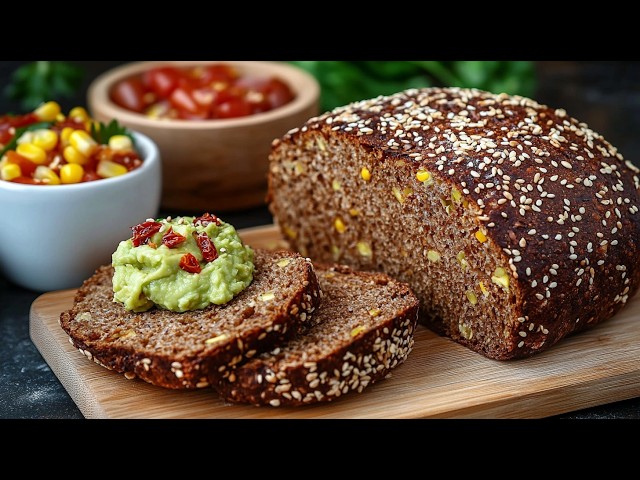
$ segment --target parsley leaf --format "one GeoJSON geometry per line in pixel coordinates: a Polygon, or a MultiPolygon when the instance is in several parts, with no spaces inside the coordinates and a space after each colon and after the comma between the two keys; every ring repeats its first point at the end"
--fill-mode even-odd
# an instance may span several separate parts
{"type": "Polygon", "coordinates": [[[13,72],[11,83],[5,87],[5,93],[9,98],[20,101],[21,107],[26,111],[31,111],[44,102],[58,99],[62,97],[72,97],[80,88],[84,75],[84,71],[81,67],[67,62],[55,61],[37,61],[22,65],[13,72]]]}
{"type": "Polygon", "coordinates": [[[119,124],[116,119],[112,119],[108,124],[101,122],[95,122],[91,123],[90,132],[91,136],[100,144],[108,144],[110,137],[117,135],[125,135],[129,137],[135,148],[135,141],[130,131],[125,127],[119,124]]]}

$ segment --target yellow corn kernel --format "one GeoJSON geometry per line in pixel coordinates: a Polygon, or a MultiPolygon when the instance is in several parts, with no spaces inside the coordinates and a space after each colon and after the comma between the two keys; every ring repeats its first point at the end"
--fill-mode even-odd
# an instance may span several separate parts
{"type": "Polygon", "coordinates": [[[370,170],[366,167],[362,167],[360,174],[363,180],[368,181],[371,179],[371,174],[370,170]]]}
{"type": "Polygon", "coordinates": [[[475,232],[475,236],[477,240],[481,243],[483,243],[487,241],[487,238],[485,234],[480,230],[479,230],[475,232]]]}
{"type": "Polygon", "coordinates": [[[57,145],[58,141],[58,135],[55,131],[48,129],[38,129],[33,132],[33,134],[31,143],[41,148],[46,151],[50,151],[57,145]]]}
{"type": "Polygon", "coordinates": [[[365,330],[363,326],[358,326],[354,328],[353,328],[350,333],[351,337],[355,337],[360,334],[365,330]]]}
{"type": "Polygon", "coordinates": [[[34,114],[37,116],[40,121],[55,121],[61,112],[60,105],[56,102],[50,101],[41,105],[34,110],[34,114]]]}
{"type": "Polygon", "coordinates": [[[0,177],[3,180],[10,181],[22,175],[21,169],[19,165],[11,163],[5,163],[0,169],[0,177]]]}
{"type": "Polygon", "coordinates": [[[88,162],[88,158],[72,146],[69,145],[64,148],[63,152],[63,156],[68,163],[83,165],[88,162]]]}
{"type": "Polygon", "coordinates": [[[488,289],[487,289],[482,281],[479,282],[479,287],[482,293],[485,297],[489,295],[489,293],[488,289]]]}
{"type": "Polygon", "coordinates": [[[465,293],[469,302],[473,305],[477,304],[478,300],[476,294],[471,290],[467,290],[465,293]]]}
{"type": "Polygon", "coordinates": [[[352,209],[349,209],[349,214],[350,216],[355,217],[359,215],[359,210],[354,208],[350,208],[352,209]]]}
{"type": "Polygon", "coordinates": [[[162,115],[162,117],[166,116],[169,110],[168,105],[163,103],[155,103],[148,108],[145,112],[145,114],[148,118],[155,119],[159,119],[162,115]]]}
{"type": "Polygon", "coordinates": [[[369,315],[373,317],[377,317],[381,313],[381,309],[377,308],[374,308],[369,310],[369,315]]]}
{"type": "Polygon", "coordinates": [[[286,267],[290,262],[290,259],[286,258],[283,259],[277,262],[277,265],[282,268],[286,267]]]}
{"type": "Polygon", "coordinates": [[[42,165],[46,160],[46,152],[42,148],[35,145],[31,143],[23,143],[16,146],[16,152],[22,156],[39,165],[42,165]]]}
{"type": "Polygon", "coordinates": [[[334,191],[339,191],[341,188],[341,183],[337,180],[333,180],[332,183],[332,187],[334,191]]]}
{"type": "Polygon", "coordinates": [[[75,130],[71,127],[64,127],[60,133],[60,140],[63,146],[67,146],[69,144],[69,140],[71,133],[75,130]]]}
{"type": "Polygon", "coordinates": [[[318,147],[321,151],[325,151],[327,150],[326,145],[324,141],[321,137],[316,137],[316,142],[318,146],[318,147]]]}
{"type": "Polygon", "coordinates": [[[462,194],[459,190],[454,187],[453,186],[451,193],[451,197],[454,203],[455,202],[456,204],[460,204],[462,199],[462,194]]]}
{"type": "Polygon", "coordinates": [[[339,217],[335,219],[334,224],[335,229],[337,232],[343,234],[346,229],[346,227],[344,223],[340,217],[339,217]]]}
{"type": "Polygon", "coordinates": [[[469,340],[473,337],[473,333],[472,329],[468,325],[460,323],[459,326],[459,330],[461,334],[465,339],[469,340]]]}
{"type": "Polygon", "coordinates": [[[371,257],[372,255],[372,250],[370,246],[367,242],[362,241],[358,241],[356,245],[358,251],[361,256],[366,257],[371,257]]]}
{"type": "Polygon", "coordinates": [[[101,177],[106,178],[114,177],[122,175],[128,172],[127,168],[120,164],[108,160],[104,160],[99,162],[96,169],[96,173],[101,177]]]}
{"type": "Polygon", "coordinates": [[[441,257],[440,253],[434,250],[429,250],[427,253],[427,259],[431,262],[436,263],[440,261],[441,257]]]}
{"type": "Polygon", "coordinates": [[[61,183],[60,179],[56,173],[52,169],[48,167],[43,165],[39,165],[35,170],[33,176],[34,179],[39,180],[43,183],[51,185],[57,185],[61,183]]]}
{"type": "Polygon", "coordinates": [[[19,145],[25,143],[33,143],[34,133],[33,131],[25,131],[21,136],[16,139],[16,144],[19,145]]]}
{"type": "Polygon", "coordinates": [[[508,291],[509,287],[509,276],[506,270],[501,267],[497,267],[494,272],[491,278],[492,282],[502,287],[508,291]]]}
{"type": "Polygon", "coordinates": [[[456,255],[456,258],[461,266],[464,271],[469,265],[465,257],[465,253],[462,251],[456,255]]]}
{"type": "Polygon", "coordinates": [[[226,334],[222,334],[217,336],[206,339],[205,342],[206,345],[210,345],[221,341],[226,339],[228,337],[226,334]]]}
{"type": "Polygon", "coordinates": [[[84,174],[84,169],[81,164],[71,163],[67,163],[60,168],[60,179],[63,184],[72,184],[81,182],[84,174]]]}
{"type": "Polygon", "coordinates": [[[275,298],[275,294],[272,292],[266,292],[259,296],[260,300],[266,302],[274,299],[275,298]]]}
{"type": "Polygon", "coordinates": [[[286,226],[284,226],[283,229],[284,232],[287,237],[293,240],[295,240],[297,237],[297,232],[290,227],[286,226]]]}
{"type": "Polygon", "coordinates": [[[133,150],[133,145],[130,137],[126,135],[115,135],[110,138],[108,142],[108,146],[113,150],[120,151],[129,151],[133,150]]]}
{"type": "Polygon", "coordinates": [[[68,117],[76,121],[80,122],[84,122],[90,120],[90,117],[87,111],[83,107],[79,106],[78,106],[71,109],[68,114],[68,117]]]}
{"type": "Polygon", "coordinates": [[[397,187],[393,187],[392,189],[392,193],[401,204],[405,201],[404,197],[402,193],[397,187]]]}
{"type": "Polygon", "coordinates": [[[69,138],[69,143],[77,150],[86,157],[88,157],[97,150],[98,145],[95,139],[93,139],[89,133],[83,130],[74,130],[71,134],[69,138]]]}
{"type": "Polygon", "coordinates": [[[303,164],[299,161],[296,161],[294,164],[294,171],[296,176],[303,174],[305,172],[305,168],[303,164]]]}
{"type": "Polygon", "coordinates": [[[405,202],[407,197],[411,195],[414,191],[412,189],[407,187],[402,190],[402,191],[398,188],[393,186],[392,191],[397,200],[402,204],[406,203],[405,202]]]}
{"type": "Polygon", "coordinates": [[[331,249],[332,259],[333,257],[334,261],[338,261],[340,257],[341,253],[341,251],[339,247],[335,245],[332,244],[330,248],[331,249]]]}
{"type": "Polygon", "coordinates": [[[428,171],[423,169],[419,169],[416,174],[416,179],[426,185],[429,185],[433,183],[432,174],[428,171]]]}

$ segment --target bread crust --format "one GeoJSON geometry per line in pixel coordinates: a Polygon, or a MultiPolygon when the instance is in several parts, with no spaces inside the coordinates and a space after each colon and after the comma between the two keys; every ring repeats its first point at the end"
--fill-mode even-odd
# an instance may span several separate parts
{"type": "MultiPolygon", "coordinates": [[[[428,88],[407,90],[394,95],[357,102],[316,117],[274,142],[270,160],[268,204],[272,215],[293,248],[318,261],[336,260],[363,269],[380,269],[409,283],[421,300],[422,323],[488,357],[502,360],[526,357],[546,349],[568,335],[593,326],[614,316],[637,291],[640,281],[639,170],[599,134],[564,112],[519,96],[497,95],[473,89],[428,88]],[[474,297],[483,302],[476,280],[484,278],[494,317],[486,319],[482,338],[474,337],[450,312],[448,302],[465,302],[464,296],[436,301],[430,295],[438,278],[427,279],[411,272],[421,262],[417,251],[402,255],[402,238],[428,237],[429,229],[445,229],[443,220],[432,221],[423,210],[434,206],[427,198],[432,187],[452,195],[442,203],[452,221],[466,230],[450,233],[456,246],[466,240],[468,248],[489,259],[486,265],[472,265],[474,297]],[[360,237],[374,243],[371,232],[373,221],[387,245],[376,244],[369,256],[356,253],[360,237]],[[319,211],[326,204],[326,212],[306,216],[299,210],[308,196],[319,211]],[[491,280],[497,266],[505,269],[510,286],[502,293],[500,281],[491,280]],[[376,207],[377,219],[365,215],[349,216],[349,211],[376,207]],[[333,192],[321,184],[333,181],[333,192]],[[478,230],[485,239],[473,239],[478,230]],[[335,172],[334,178],[325,178],[329,171],[335,172]],[[420,181],[428,171],[430,181],[420,181]],[[367,172],[353,168],[358,165],[367,168],[367,172]]],[[[425,252],[431,247],[423,240],[425,252]]]]}
{"type": "Polygon", "coordinates": [[[153,308],[146,312],[137,313],[126,310],[120,303],[113,301],[112,278],[114,268],[110,265],[101,266],[77,291],[72,308],[60,314],[60,325],[69,336],[73,346],[89,359],[106,368],[123,374],[130,379],[138,377],[147,382],[162,387],[174,389],[205,388],[216,382],[226,369],[241,361],[288,339],[309,322],[321,296],[316,276],[310,261],[292,252],[255,249],[255,268],[253,283],[225,305],[211,305],[204,309],[179,313],[153,308]],[[272,298],[261,296],[266,293],[274,294],[272,298]]]}

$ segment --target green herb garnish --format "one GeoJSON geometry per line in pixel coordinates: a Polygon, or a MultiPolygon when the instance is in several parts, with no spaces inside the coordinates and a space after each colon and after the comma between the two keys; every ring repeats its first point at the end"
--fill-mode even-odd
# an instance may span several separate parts
{"type": "Polygon", "coordinates": [[[11,140],[4,146],[0,152],[0,159],[8,150],[15,150],[17,146],[17,140],[21,137],[24,132],[28,131],[32,131],[40,129],[45,129],[50,127],[54,122],[40,122],[32,124],[22,127],[16,128],[15,133],[11,140]]]}
{"type": "Polygon", "coordinates": [[[450,87],[473,87],[497,93],[517,94],[527,96],[534,95],[536,80],[534,63],[529,61],[293,61],[292,63],[311,73],[321,85],[321,108],[325,111],[356,101],[395,93],[406,89],[433,86],[450,87]]]}
{"type": "Polygon", "coordinates": [[[108,144],[110,137],[117,135],[125,135],[129,137],[135,147],[135,141],[130,131],[125,127],[119,124],[116,119],[112,119],[108,124],[104,124],[103,122],[91,122],[90,132],[91,136],[100,144],[108,144]]]}
{"type": "Polygon", "coordinates": [[[5,87],[5,93],[9,98],[20,101],[21,107],[26,111],[32,111],[43,102],[64,97],[72,97],[79,91],[84,75],[84,71],[81,67],[67,62],[57,61],[37,61],[23,65],[14,71],[10,84],[5,87]]]}

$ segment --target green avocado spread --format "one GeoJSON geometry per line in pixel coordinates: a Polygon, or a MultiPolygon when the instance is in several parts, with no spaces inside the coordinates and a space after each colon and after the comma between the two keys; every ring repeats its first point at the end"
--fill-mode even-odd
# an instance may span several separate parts
{"type": "Polygon", "coordinates": [[[116,250],[112,255],[114,300],[123,304],[126,309],[137,312],[145,311],[154,306],[177,312],[204,308],[211,304],[225,304],[252,282],[254,269],[254,252],[250,247],[243,244],[234,227],[215,216],[208,213],[200,217],[181,217],[151,220],[132,227],[133,237],[120,242],[116,250]]]}

